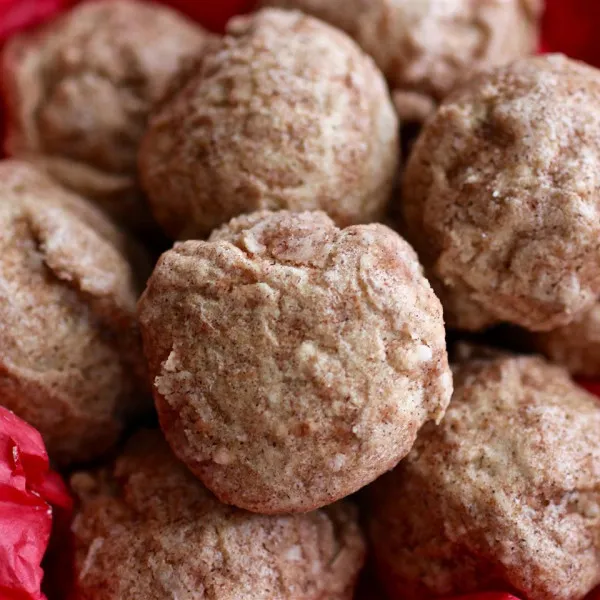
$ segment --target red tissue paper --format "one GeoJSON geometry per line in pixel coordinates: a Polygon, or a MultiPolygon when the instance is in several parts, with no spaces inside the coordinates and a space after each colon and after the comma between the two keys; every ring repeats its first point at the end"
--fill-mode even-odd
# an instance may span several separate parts
{"type": "Polygon", "coordinates": [[[48,545],[52,528],[53,506],[67,511],[71,510],[71,499],[65,486],[59,476],[50,470],[48,456],[40,434],[32,427],[4,408],[0,406],[0,599],[5,600],[44,600],[45,596],[40,591],[43,574],[41,563],[48,545]]]}

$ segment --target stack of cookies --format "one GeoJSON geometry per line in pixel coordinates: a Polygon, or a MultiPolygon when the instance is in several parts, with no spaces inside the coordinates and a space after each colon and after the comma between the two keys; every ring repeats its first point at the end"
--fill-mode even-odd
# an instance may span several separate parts
{"type": "Polygon", "coordinates": [[[536,0],[392,0],[270,0],[255,13],[230,20],[225,36],[210,34],[170,9],[138,0],[84,2],[37,31],[14,37],[3,51],[2,80],[8,113],[6,149],[11,158],[0,162],[0,402],[41,430],[53,462],[68,473],[79,504],[74,520],[76,600],[351,600],[369,548],[376,571],[391,600],[414,600],[501,589],[517,592],[529,600],[580,600],[600,582],[600,404],[570,376],[600,376],[600,71],[558,55],[533,57],[541,8],[536,0]]]}

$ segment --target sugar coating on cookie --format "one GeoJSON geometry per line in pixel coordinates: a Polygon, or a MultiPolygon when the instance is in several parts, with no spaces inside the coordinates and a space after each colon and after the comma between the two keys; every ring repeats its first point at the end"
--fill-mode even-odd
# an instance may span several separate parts
{"type": "Polygon", "coordinates": [[[535,331],[547,331],[566,324],[591,307],[600,293],[600,145],[597,133],[600,128],[600,71],[557,54],[520,60],[476,77],[449,96],[432,119],[426,124],[409,160],[403,182],[402,207],[409,235],[444,305],[449,326],[477,330],[505,321],[535,331]]]}
{"type": "Polygon", "coordinates": [[[0,402],[41,431],[52,460],[60,464],[86,461],[102,455],[116,442],[128,417],[139,414],[148,398],[139,335],[135,321],[137,290],[135,269],[126,257],[129,246],[124,237],[100,211],[77,196],[63,189],[30,165],[15,161],[1,161],[0,166],[0,365],[0,402]]]}
{"type": "Polygon", "coordinates": [[[400,593],[409,600],[493,589],[511,589],[532,600],[580,600],[600,581],[600,407],[596,398],[575,385],[564,370],[532,356],[469,361],[455,368],[455,394],[440,427],[424,427],[410,455],[392,472],[376,482],[370,490],[369,531],[380,575],[392,597],[400,593]]]}
{"type": "Polygon", "coordinates": [[[378,224],[339,228],[322,212],[292,213],[257,213],[237,218],[206,241],[181,242],[162,256],[137,307],[161,425],[174,452],[221,500],[256,512],[273,513],[313,510],[352,493],[394,466],[409,450],[422,424],[442,418],[452,391],[441,306],[424,277],[413,249],[393,231],[378,224]]]}
{"type": "Polygon", "coordinates": [[[3,54],[2,79],[8,109],[6,150],[10,155],[35,161],[68,187],[93,199],[114,217],[138,229],[147,226],[151,220],[148,208],[142,200],[137,181],[137,154],[139,142],[145,130],[150,109],[163,95],[180,62],[199,53],[208,36],[200,27],[165,6],[133,0],[101,0],[82,3],[37,31],[18,35],[9,42],[3,54]]]}
{"type": "Polygon", "coordinates": [[[401,120],[422,121],[428,114],[427,108],[443,99],[458,82],[477,70],[506,62],[531,54],[536,48],[542,4],[539,0],[488,0],[481,2],[464,0],[262,0],[262,5],[299,9],[344,30],[372,57],[388,79],[392,88],[398,91],[396,105],[401,120]]]}
{"type": "Polygon", "coordinates": [[[351,600],[355,583],[364,561],[365,550],[355,508],[349,504],[340,503],[306,515],[282,516],[261,516],[222,504],[175,459],[159,432],[142,432],[133,438],[112,469],[78,474],[72,477],[72,487],[82,502],[73,522],[76,558],[75,565],[76,589],[74,600],[121,600],[125,598],[142,598],[146,600],[238,600],[245,597],[260,600],[351,600]]]}
{"type": "Polygon", "coordinates": [[[185,86],[154,114],[140,151],[141,177],[157,221],[173,238],[186,239],[203,236],[237,215],[263,209],[324,210],[340,225],[374,221],[383,215],[399,167],[398,123],[384,78],[371,60],[343,33],[302,13],[272,9],[231,20],[224,38],[206,50],[200,65],[185,86]]]}

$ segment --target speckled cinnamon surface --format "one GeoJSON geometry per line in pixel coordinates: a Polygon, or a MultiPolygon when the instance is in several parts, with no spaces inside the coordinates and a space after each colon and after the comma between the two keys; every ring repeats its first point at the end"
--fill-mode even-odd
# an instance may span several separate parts
{"type": "Polygon", "coordinates": [[[395,233],[383,225],[354,226],[339,230],[324,213],[290,213],[284,211],[243,216],[213,234],[209,242],[188,241],[162,256],[139,303],[139,317],[162,428],[175,452],[222,501],[262,513],[308,511],[332,502],[359,489],[396,464],[408,452],[422,423],[442,418],[452,390],[441,307],[422,274],[413,250],[395,233]]]}
{"type": "Polygon", "coordinates": [[[426,124],[407,165],[403,183],[402,207],[410,238],[417,249],[446,310],[446,319],[451,326],[475,331],[505,321],[536,331],[546,331],[567,324],[593,305],[600,292],[600,146],[597,133],[600,127],[600,71],[558,55],[524,59],[474,78],[446,99],[434,117],[426,124]]]}
{"type": "Polygon", "coordinates": [[[74,475],[71,484],[83,503],[73,523],[76,547],[76,578],[79,584],[74,600],[235,600],[351,600],[358,573],[363,565],[365,550],[355,508],[348,504],[340,503],[306,515],[286,516],[263,516],[250,513],[222,504],[174,458],[159,432],[144,432],[133,438],[113,469],[74,475]]]}
{"type": "Polygon", "coordinates": [[[198,70],[179,93],[173,95],[152,118],[140,152],[141,177],[158,223],[174,238],[186,239],[204,236],[236,215],[262,209],[323,210],[341,225],[373,221],[383,216],[398,169],[398,123],[385,81],[373,62],[344,33],[298,12],[267,10],[231,20],[225,38],[207,49],[198,70]]]}
{"type": "Polygon", "coordinates": [[[130,244],[105,216],[83,200],[60,187],[30,165],[15,161],[1,161],[0,166],[0,367],[0,394],[3,404],[40,430],[52,460],[61,464],[86,461],[102,455],[115,443],[128,417],[139,413],[147,399],[145,372],[135,317],[137,290],[135,269],[125,256],[130,244]]]}
{"type": "Polygon", "coordinates": [[[200,52],[208,36],[200,27],[165,6],[134,0],[102,0],[82,3],[37,31],[12,37],[3,54],[1,71],[8,111],[6,149],[10,155],[35,161],[68,187],[95,200],[100,206],[114,217],[138,230],[150,227],[151,217],[137,185],[137,154],[139,142],[145,130],[149,111],[165,92],[181,61],[200,52]]]}
{"type": "Polygon", "coordinates": [[[597,399],[572,383],[565,371],[538,358],[494,358],[463,363],[455,369],[455,394],[441,426],[426,425],[409,455],[396,470],[377,481],[370,490],[369,531],[380,573],[391,594],[397,594],[409,600],[493,589],[513,589],[530,600],[579,600],[600,582],[600,408],[597,399]]]}
{"type": "Polygon", "coordinates": [[[531,54],[536,48],[542,4],[541,0],[488,0],[482,1],[462,0],[262,0],[263,5],[298,9],[315,16],[344,30],[372,57],[385,74],[392,88],[398,90],[396,105],[401,120],[422,121],[429,115],[429,109],[443,99],[457,83],[478,70],[513,60],[531,54]]]}

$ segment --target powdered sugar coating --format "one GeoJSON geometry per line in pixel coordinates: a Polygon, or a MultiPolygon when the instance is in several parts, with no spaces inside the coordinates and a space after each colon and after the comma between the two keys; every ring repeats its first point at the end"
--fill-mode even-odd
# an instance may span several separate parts
{"type": "Polygon", "coordinates": [[[372,221],[383,215],[398,168],[398,124],[384,79],[369,57],[341,32],[297,12],[268,10],[231,20],[225,37],[207,50],[195,76],[153,116],[140,153],[141,176],[157,221],[173,238],[186,239],[203,236],[235,216],[261,209],[324,210],[341,225],[372,221]]]}
{"type": "Polygon", "coordinates": [[[68,187],[93,199],[114,217],[136,228],[146,227],[152,221],[137,185],[137,154],[139,142],[145,130],[149,111],[162,96],[181,61],[200,52],[207,35],[201,28],[165,6],[134,0],[101,0],[82,3],[38,31],[19,35],[10,41],[3,55],[2,76],[8,107],[6,150],[9,154],[37,162],[68,187]]]}
{"type": "Polygon", "coordinates": [[[261,516],[223,505],[175,459],[159,433],[146,432],[136,435],[111,471],[77,474],[72,479],[72,486],[81,498],[82,506],[73,523],[76,546],[76,573],[78,588],[73,600],[120,600],[132,598],[151,600],[238,600],[249,598],[263,600],[351,600],[356,579],[364,560],[365,548],[354,507],[341,503],[306,515],[288,516],[261,516]]]}
{"type": "Polygon", "coordinates": [[[145,375],[135,317],[136,288],[134,271],[125,256],[128,245],[119,231],[95,208],[57,185],[31,166],[15,161],[2,161],[0,167],[0,402],[41,431],[52,460],[61,464],[86,461],[102,455],[116,442],[127,419],[144,408],[145,375]]]}
{"type": "Polygon", "coordinates": [[[383,225],[354,226],[339,230],[325,214],[279,212],[242,216],[214,234],[209,242],[191,241],[179,244],[162,256],[139,303],[138,311],[161,424],[174,453],[224,502],[262,513],[309,511],[350,494],[391,468],[408,452],[422,423],[442,418],[452,390],[441,307],[423,275],[413,250],[395,233],[383,225]]]}
{"type": "Polygon", "coordinates": [[[477,77],[451,95],[427,124],[415,146],[405,172],[402,199],[404,215],[411,238],[431,276],[440,281],[440,294],[450,326],[468,329],[481,329],[499,322],[509,322],[534,331],[547,331],[566,324],[593,305],[600,292],[600,145],[597,134],[600,127],[600,75],[597,70],[558,55],[524,59],[477,77]]]}
{"type": "Polygon", "coordinates": [[[455,368],[455,393],[441,426],[424,428],[410,454],[396,470],[377,481],[372,488],[369,529],[379,570],[392,596],[400,593],[408,600],[494,589],[511,589],[532,600],[580,600],[600,581],[600,410],[597,399],[572,383],[565,371],[537,358],[519,357],[466,362],[455,368]]]}

